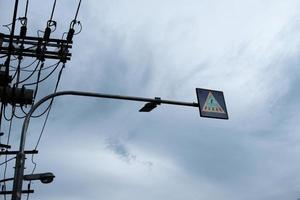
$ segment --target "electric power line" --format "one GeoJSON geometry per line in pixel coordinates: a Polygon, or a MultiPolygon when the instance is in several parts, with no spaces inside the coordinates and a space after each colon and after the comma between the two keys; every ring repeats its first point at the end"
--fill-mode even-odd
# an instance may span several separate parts
{"type": "MultiPolygon", "coordinates": [[[[81,4],[81,0],[78,3],[74,18],[71,22],[67,39],[56,42],[51,42],[50,34],[56,30],[57,24],[53,19],[56,8],[56,0],[54,0],[50,18],[47,23],[45,31],[38,30],[38,38],[34,39],[34,43],[25,39],[27,30],[27,19],[29,3],[29,0],[26,1],[24,16],[17,19],[16,17],[19,0],[16,0],[12,24],[3,25],[9,30],[9,45],[7,55],[0,56],[1,59],[7,57],[4,64],[7,77],[9,77],[9,71],[14,72],[11,81],[15,82],[13,86],[17,86],[23,82],[23,87],[28,86],[35,86],[33,101],[36,97],[39,89],[39,84],[49,78],[58,68],[62,61],[63,64],[59,72],[54,90],[56,92],[59,85],[66,60],[70,60],[71,54],[69,54],[69,49],[73,46],[68,46],[72,41],[73,36],[79,34],[82,30],[82,24],[77,20],[81,4]],[[31,57],[37,58],[30,64],[22,67],[24,52],[30,52],[31,57]],[[60,61],[50,66],[44,67],[44,62],[45,58],[52,58],[60,60],[60,61]],[[15,24],[18,19],[21,23],[20,36],[14,36],[15,28],[15,24]],[[47,52],[46,47],[56,47],[60,49],[58,52],[47,52]],[[13,50],[15,40],[17,40],[18,48],[20,54],[16,54],[13,50]],[[37,72],[37,77],[36,82],[27,83],[37,72]],[[23,80],[20,80],[21,72],[28,72],[23,80]],[[42,78],[40,77],[44,74],[42,72],[48,69],[52,69],[42,78]],[[17,67],[9,65],[13,61],[18,59],[18,63],[14,63],[17,67]],[[79,30],[75,33],[74,26],[79,25],[79,30]],[[39,38],[39,32],[45,33],[43,38],[39,38]],[[38,61],[37,66],[29,68],[34,65],[38,61]],[[38,51],[42,49],[42,54],[38,51]],[[30,46],[36,43],[37,45],[30,46]]],[[[10,140],[13,121],[14,118],[22,119],[27,115],[27,113],[22,105],[16,105],[15,103],[11,103],[11,115],[7,117],[8,105],[2,102],[0,114],[0,131],[2,127],[2,116],[9,124],[9,129],[7,139],[7,146],[10,140]],[[24,116],[19,116],[18,109],[19,109],[26,115],[24,116]]],[[[52,107],[54,98],[52,99],[44,111],[36,115],[30,116],[34,118],[42,117],[45,113],[46,115],[41,131],[34,149],[37,149],[44,132],[52,107]]],[[[0,166],[5,164],[5,168],[3,176],[5,180],[7,169],[7,163],[16,158],[7,159],[7,155],[4,163],[0,163],[0,166]]],[[[34,161],[34,154],[32,154],[31,160],[34,165],[32,172],[33,174],[37,165],[34,161]]],[[[31,180],[28,185],[28,191],[30,188],[31,180]]],[[[6,190],[6,184],[4,184],[3,188],[6,190]]],[[[8,35],[4,35],[7,41],[8,35]]],[[[7,86],[10,87],[10,81],[7,86]]],[[[4,195],[4,199],[6,200],[6,195],[4,195]]],[[[27,200],[29,197],[28,193],[27,200]]]]}
{"type": "MultiPolygon", "coordinates": [[[[10,140],[12,125],[13,121],[13,116],[12,114],[12,118],[9,125],[9,129],[8,133],[7,140],[6,144],[8,145],[10,140]]],[[[7,168],[8,158],[7,160],[8,156],[6,153],[5,158],[5,164],[4,168],[3,179],[6,179],[7,168]]],[[[6,182],[4,182],[4,188],[6,188],[6,182]]],[[[6,195],[4,195],[4,199],[6,199],[6,195]]],[[[14,112],[14,111],[15,110],[11,111],[14,112]]]]}
{"type": "MultiPolygon", "coordinates": [[[[31,74],[26,77],[26,78],[22,80],[17,82],[16,84],[19,84],[24,82],[30,79],[35,73],[40,64],[41,61],[39,60],[35,68],[31,74]]],[[[44,65],[43,61],[41,65],[44,65]]]]}
{"type": "MultiPolygon", "coordinates": [[[[51,99],[51,102],[50,102],[48,111],[43,124],[39,137],[35,146],[34,150],[37,150],[39,144],[43,134],[45,128],[48,120],[49,116],[53,103],[54,99],[51,99]]],[[[64,67],[65,69],[65,65],[64,63],[59,73],[58,77],[54,91],[55,92],[57,91],[61,77],[64,67]]],[[[32,170],[31,174],[33,174],[37,166],[37,164],[34,160],[34,154],[32,154],[31,157],[31,161],[34,166],[32,170]]],[[[31,180],[28,185],[28,188],[30,188],[31,184],[31,180]]],[[[28,200],[30,195],[28,192],[27,196],[27,200],[28,200]]]]}
{"type": "Polygon", "coordinates": [[[4,105],[4,109],[3,114],[4,119],[9,122],[12,120],[14,115],[13,116],[13,112],[14,106],[12,106],[12,110],[11,117],[7,117],[6,114],[6,109],[7,105],[4,105]]]}
{"type": "MultiPolygon", "coordinates": [[[[31,66],[37,61],[38,61],[37,58],[34,62],[29,65],[25,66],[26,67],[21,67],[21,71],[28,72],[40,71],[44,71],[48,69],[52,68],[57,65],[57,62],[46,67],[41,68],[43,69],[36,70],[32,69],[34,70],[27,70],[25,69],[31,66]]],[[[13,70],[10,71],[16,71],[17,68],[12,66],[10,66],[13,70]]]]}
{"type": "Polygon", "coordinates": [[[4,165],[4,164],[9,162],[15,159],[17,157],[13,157],[13,158],[8,159],[4,162],[0,163],[0,166],[4,165]]]}
{"type": "Polygon", "coordinates": [[[23,86],[27,86],[34,85],[38,83],[40,83],[44,81],[52,75],[58,67],[60,63],[61,62],[58,62],[52,71],[46,76],[42,79],[37,82],[29,83],[24,84],[23,86]]]}
{"type": "Polygon", "coordinates": [[[52,21],[54,13],[56,6],[56,0],[54,0],[53,6],[50,19],[49,21],[52,21]]]}
{"type": "MultiPolygon", "coordinates": [[[[50,105],[48,111],[48,112],[45,119],[42,129],[40,134],[36,145],[34,149],[35,150],[36,150],[38,146],[44,131],[49,115],[50,112],[53,104],[54,99],[55,98],[51,99],[50,105]]],[[[57,92],[58,87],[60,82],[62,73],[64,68],[65,68],[65,66],[64,64],[60,71],[57,79],[56,85],[54,91],[54,93],[57,92]]],[[[34,155],[33,153],[32,155],[34,155]]]]}

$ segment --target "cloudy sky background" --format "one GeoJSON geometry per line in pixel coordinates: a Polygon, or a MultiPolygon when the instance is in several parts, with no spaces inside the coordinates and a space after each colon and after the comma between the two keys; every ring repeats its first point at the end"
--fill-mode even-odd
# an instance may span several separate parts
{"type": "MultiPolygon", "coordinates": [[[[33,183],[34,193],[30,199],[72,199],[149,200],[182,199],[197,200],[202,199],[221,200],[294,200],[300,197],[300,109],[299,105],[300,97],[299,87],[300,81],[300,2],[296,0],[191,0],[183,1],[175,0],[153,1],[135,0],[122,1],[110,0],[89,0],[82,2],[79,18],[83,25],[83,32],[74,39],[72,62],[67,63],[59,90],[78,90],[130,95],[187,101],[196,101],[195,87],[208,88],[224,91],[230,119],[228,121],[200,118],[197,108],[181,107],[162,105],[150,113],[138,113],[143,103],[125,102],[77,97],[60,97],[56,99],[35,160],[38,164],[36,172],[52,171],[56,176],[55,181],[47,186],[37,182],[33,183]]],[[[35,36],[38,29],[44,29],[52,8],[52,1],[31,0],[28,19],[29,33],[35,36]]],[[[59,37],[65,32],[74,16],[78,1],[67,0],[58,2],[54,17],[59,24],[54,36],[59,37]]],[[[11,22],[13,1],[0,0],[0,24],[7,24],[11,22]]],[[[41,129],[43,120],[32,120],[28,138],[28,150],[33,148],[41,129]]],[[[51,92],[55,77],[42,87],[41,96],[51,92]]],[[[17,147],[19,139],[19,128],[15,125],[11,144],[17,147]]],[[[27,158],[27,172],[31,171],[33,166],[27,158]]],[[[25,1],[21,0],[20,11],[24,7],[25,1]]],[[[7,33],[7,29],[1,26],[0,31],[7,33]]]]}

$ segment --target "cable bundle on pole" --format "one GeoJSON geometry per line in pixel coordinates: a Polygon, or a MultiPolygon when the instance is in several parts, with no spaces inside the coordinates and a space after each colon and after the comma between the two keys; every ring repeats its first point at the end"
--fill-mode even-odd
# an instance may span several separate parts
{"type": "MultiPolygon", "coordinates": [[[[43,33],[42,37],[30,36],[28,34],[28,28],[29,0],[24,1],[25,5],[23,15],[17,19],[17,13],[19,4],[19,0],[15,0],[14,10],[12,23],[5,26],[9,29],[9,35],[0,34],[5,36],[5,42],[9,44],[4,54],[1,44],[0,59],[6,59],[4,63],[6,77],[8,77],[5,85],[12,93],[10,97],[5,96],[1,96],[0,100],[1,104],[0,111],[0,132],[4,126],[4,128],[8,128],[7,145],[10,141],[14,119],[24,119],[32,107],[32,104],[17,103],[12,100],[7,100],[7,98],[15,98],[14,93],[16,91],[25,91],[27,87],[33,92],[33,103],[37,98],[43,82],[47,80],[51,75],[57,74],[57,78],[53,92],[57,92],[58,88],[66,63],[71,57],[70,49],[72,49],[73,37],[82,31],[82,25],[78,18],[81,5],[81,0],[79,0],[73,20],[70,23],[68,32],[66,32],[66,38],[58,39],[52,38],[52,33],[57,29],[57,23],[55,20],[55,13],[57,6],[57,0],[53,0],[53,5],[51,11],[49,20],[48,20],[44,31],[38,31],[43,33]],[[19,35],[15,35],[16,25],[17,20],[21,23],[19,35]],[[53,64],[48,64],[47,60],[48,58],[58,60],[53,64]],[[29,62],[24,59],[30,57],[35,59],[29,62]],[[6,98],[4,101],[1,97],[6,98]],[[57,52],[56,48],[60,49],[57,52]]],[[[35,146],[37,150],[44,131],[53,105],[53,98],[46,107],[37,114],[30,116],[33,118],[45,117],[39,137],[35,146]]],[[[7,163],[16,158],[8,159],[7,155],[3,164],[5,168],[3,176],[6,177],[7,173],[7,163]]],[[[32,173],[34,173],[37,164],[34,161],[34,156],[32,156],[32,162],[34,166],[32,173]]],[[[1,93],[8,91],[5,89],[1,89],[1,93]]],[[[2,189],[6,190],[6,185],[4,185],[2,189]]],[[[6,194],[3,198],[6,200],[6,194]]],[[[30,190],[30,182],[28,187],[30,190]]],[[[13,196],[16,197],[14,192],[13,196]]]]}

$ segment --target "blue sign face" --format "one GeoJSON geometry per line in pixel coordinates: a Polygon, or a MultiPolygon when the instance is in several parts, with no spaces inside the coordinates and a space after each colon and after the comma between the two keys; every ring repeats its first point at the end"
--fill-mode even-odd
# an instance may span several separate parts
{"type": "Polygon", "coordinates": [[[209,90],[207,89],[196,88],[196,90],[198,101],[200,112],[200,116],[203,117],[213,118],[224,119],[228,119],[228,115],[225,102],[224,96],[222,91],[209,90]]]}

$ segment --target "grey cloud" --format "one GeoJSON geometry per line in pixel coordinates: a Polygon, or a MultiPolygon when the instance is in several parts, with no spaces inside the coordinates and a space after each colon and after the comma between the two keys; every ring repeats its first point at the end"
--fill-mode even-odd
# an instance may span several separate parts
{"type": "MultiPolygon", "coordinates": [[[[205,87],[224,90],[230,116],[230,121],[211,120],[200,118],[197,108],[182,108],[162,105],[150,113],[145,114],[136,112],[143,105],[125,102],[63,97],[55,100],[55,105],[39,149],[41,153],[36,157],[39,172],[53,170],[57,176],[56,181],[48,186],[35,183],[34,187],[37,192],[31,198],[90,199],[108,198],[113,199],[229,199],[246,200],[250,199],[267,200],[295,199],[299,197],[299,127],[298,123],[299,81],[299,33],[298,24],[295,19],[299,14],[297,1],[272,2],[250,1],[242,2],[228,1],[191,1],[187,2],[173,1],[158,2],[134,1],[121,2],[113,1],[91,1],[83,3],[80,18],[84,25],[83,32],[75,38],[72,61],[68,63],[60,89],[77,89],[131,95],[150,96],[190,101],[196,101],[194,87],[205,87]]],[[[44,26],[51,1],[47,1],[42,9],[37,9],[38,1],[33,1],[33,16],[41,16],[32,19],[33,30],[44,26]]],[[[41,120],[32,121],[29,132],[28,147],[33,146],[39,133],[41,120]]],[[[58,5],[69,5],[68,9],[57,11],[57,19],[67,19],[72,17],[73,2],[67,1],[58,5]]],[[[10,12],[4,11],[0,20],[7,21],[10,12]]],[[[41,95],[48,93],[52,88],[47,84],[43,89],[41,95]]],[[[68,20],[60,24],[60,32],[68,26],[68,20]]],[[[28,171],[33,167],[28,159],[28,171]]],[[[0,6],[10,7],[1,1],[0,6]]],[[[14,139],[17,144],[18,135],[14,139]]]]}

